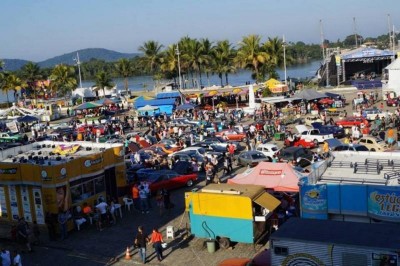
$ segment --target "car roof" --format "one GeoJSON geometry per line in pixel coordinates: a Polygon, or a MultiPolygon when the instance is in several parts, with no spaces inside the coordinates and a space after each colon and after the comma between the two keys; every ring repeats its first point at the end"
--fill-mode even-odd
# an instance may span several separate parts
{"type": "Polygon", "coordinates": [[[258,147],[279,147],[275,144],[269,143],[262,143],[257,146],[258,147]]]}

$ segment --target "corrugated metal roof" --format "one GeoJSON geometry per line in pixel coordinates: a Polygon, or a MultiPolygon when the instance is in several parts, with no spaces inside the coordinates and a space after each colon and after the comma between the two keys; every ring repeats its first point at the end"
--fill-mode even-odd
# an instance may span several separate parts
{"type": "Polygon", "coordinates": [[[368,57],[387,56],[392,56],[395,54],[391,51],[387,50],[381,50],[368,47],[366,48],[362,47],[354,50],[349,51],[348,53],[344,54],[341,55],[341,59],[347,60],[345,59],[364,58],[368,57]]]}
{"type": "Polygon", "coordinates": [[[370,247],[382,249],[400,249],[400,224],[388,224],[390,223],[375,224],[356,222],[347,222],[327,220],[292,218],[291,218],[281,226],[271,237],[272,240],[278,240],[280,239],[303,242],[315,242],[331,244],[364,247],[370,247]]]}

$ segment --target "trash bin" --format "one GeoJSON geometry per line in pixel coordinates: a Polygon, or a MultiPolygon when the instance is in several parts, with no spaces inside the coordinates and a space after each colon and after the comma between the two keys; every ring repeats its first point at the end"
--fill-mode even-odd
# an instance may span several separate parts
{"type": "Polygon", "coordinates": [[[216,249],[216,245],[215,240],[211,239],[206,241],[207,247],[208,252],[210,253],[214,253],[216,249]]]}

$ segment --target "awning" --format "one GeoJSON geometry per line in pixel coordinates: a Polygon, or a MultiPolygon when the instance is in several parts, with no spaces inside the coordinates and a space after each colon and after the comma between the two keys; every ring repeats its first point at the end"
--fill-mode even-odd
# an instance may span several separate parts
{"type": "Polygon", "coordinates": [[[264,193],[263,193],[259,196],[253,200],[254,202],[270,211],[271,212],[275,210],[281,203],[280,201],[273,196],[266,192],[264,193]]]}

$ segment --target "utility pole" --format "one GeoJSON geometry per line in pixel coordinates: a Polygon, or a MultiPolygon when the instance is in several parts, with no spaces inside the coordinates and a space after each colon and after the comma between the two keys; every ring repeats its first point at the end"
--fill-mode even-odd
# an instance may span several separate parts
{"type": "Polygon", "coordinates": [[[79,58],[79,54],[77,51],[77,56],[78,57],[74,58],[74,60],[76,63],[78,67],[79,80],[80,88],[82,88],[82,83],[81,72],[80,65],[81,63],[79,58]]]}
{"type": "Polygon", "coordinates": [[[322,20],[320,20],[320,35],[321,41],[322,55],[324,60],[325,60],[325,56],[324,41],[324,36],[323,31],[322,20]]]}
{"type": "Polygon", "coordinates": [[[387,14],[388,20],[388,25],[389,41],[389,49],[393,48],[392,47],[392,36],[391,29],[392,31],[391,23],[391,19],[390,14],[387,14]]]}
{"type": "Polygon", "coordinates": [[[283,52],[284,66],[284,75],[285,85],[287,85],[287,75],[286,60],[286,46],[285,37],[283,34],[283,40],[282,44],[283,48],[283,52]]]}
{"type": "Polygon", "coordinates": [[[176,52],[178,60],[178,67],[179,83],[179,90],[181,97],[181,104],[184,104],[184,101],[183,96],[181,91],[182,87],[181,71],[180,62],[180,57],[179,44],[177,44],[176,48],[176,52]]]}
{"type": "Polygon", "coordinates": [[[356,23],[356,19],[357,18],[353,17],[353,27],[355,39],[355,48],[358,48],[358,39],[357,32],[356,23]]]}

